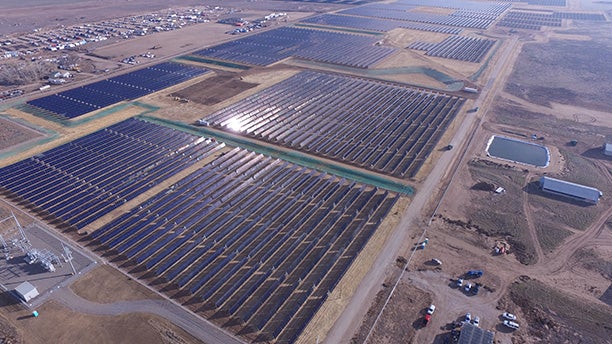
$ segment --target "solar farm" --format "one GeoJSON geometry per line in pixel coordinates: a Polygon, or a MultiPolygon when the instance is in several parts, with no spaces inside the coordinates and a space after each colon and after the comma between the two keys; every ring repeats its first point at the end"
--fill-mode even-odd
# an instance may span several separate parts
{"type": "Polygon", "coordinates": [[[410,45],[409,48],[419,50],[425,50],[427,56],[440,57],[464,61],[478,63],[484,58],[495,43],[494,40],[483,39],[471,37],[450,36],[439,43],[415,42],[410,45]]]}
{"type": "Polygon", "coordinates": [[[542,26],[555,27],[561,27],[563,18],[564,19],[587,21],[606,21],[604,14],[573,12],[547,12],[549,13],[526,11],[509,11],[497,24],[498,26],[502,26],[514,28],[536,30],[540,30],[542,26]]]}
{"type": "Polygon", "coordinates": [[[195,52],[195,55],[258,66],[266,66],[290,57],[294,57],[321,62],[343,65],[359,68],[369,68],[396,51],[394,48],[375,46],[379,37],[291,27],[283,27],[243,38],[195,52]]]}
{"type": "Polygon", "coordinates": [[[464,28],[485,29],[489,27],[495,19],[510,7],[510,3],[499,3],[495,4],[469,1],[434,2],[420,1],[402,1],[391,4],[373,4],[347,9],[339,12],[340,14],[396,20],[464,28]],[[457,10],[448,15],[418,12],[418,6],[433,6],[454,9],[457,10]]]}
{"type": "Polygon", "coordinates": [[[0,169],[0,187],[6,197],[21,201],[50,220],[58,221],[60,225],[80,229],[141,194],[163,180],[190,166],[198,160],[214,153],[222,144],[206,141],[199,137],[152,124],[141,120],[130,119],[14,164],[0,169]]]}
{"type": "Polygon", "coordinates": [[[152,66],[65,91],[28,101],[22,109],[31,113],[63,120],[69,120],[123,101],[135,99],[183,82],[206,73],[206,69],[170,62],[164,62],[152,66]]]}
{"type": "Polygon", "coordinates": [[[314,72],[303,72],[215,113],[205,119],[214,127],[237,132],[260,139],[398,177],[414,177],[463,104],[463,98],[390,84],[343,76],[314,72]]]}
{"type": "MultiPolygon", "coordinates": [[[[238,148],[220,154],[201,168],[108,223],[91,235],[99,254],[115,254],[136,264],[153,278],[176,287],[181,294],[189,294],[187,304],[202,303],[208,311],[222,312],[244,323],[245,328],[283,342],[293,342],[325,300],[398,199],[397,194],[238,148]]],[[[218,152],[223,144],[137,119],[130,119],[0,170],[0,185],[6,196],[22,202],[72,228],[82,228],[185,168],[218,152]]]]}
{"type": "Polygon", "coordinates": [[[92,239],[104,249],[133,261],[152,278],[174,286],[165,289],[186,296],[187,304],[202,303],[209,314],[222,313],[238,320],[252,332],[261,331],[266,337],[283,342],[293,342],[338,282],[395,202],[399,195],[236,148],[116,219],[92,234],[92,239]]]}
{"type": "Polygon", "coordinates": [[[315,24],[336,27],[342,27],[382,32],[386,32],[398,28],[403,28],[426,31],[453,34],[457,34],[461,33],[462,29],[437,25],[415,23],[411,23],[404,21],[400,21],[377,18],[370,18],[344,15],[326,14],[321,15],[305,19],[300,22],[304,23],[315,24]]]}
{"type": "MultiPolygon", "coordinates": [[[[530,341],[537,322],[512,298],[518,269],[495,269],[501,263],[531,264],[550,281],[559,281],[547,264],[558,254],[548,241],[548,222],[539,223],[538,208],[553,212],[573,206],[541,195],[533,183],[535,175],[556,173],[585,165],[594,173],[606,172],[571,155],[604,136],[578,134],[570,139],[555,137],[552,128],[537,127],[548,148],[564,141],[565,146],[535,170],[516,159],[482,149],[483,142],[500,130],[511,136],[532,134],[534,116],[541,112],[544,121],[559,117],[554,128],[570,121],[580,130],[589,126],[609,124],[596,110],[572,113],[582,105],[559,102],[565,92],[587,100],[599,80],[572,83],[594,71],[590,63],[571,63],[592,44],[584,62],[604,50],[605,30],[591,25],[607,21],[606,15],[563,0],[394,0],[389,2],[370,0],[240,0],[224,2],[222,12],[209,5],[142,15],[147,20],[190,25],[158,33],[126,34],[123,26],[109,31],[109,39],[81,48],[62,49],[53,54],[73,54],[80,74],[61,73],[64,87],[47,75],[48,87],[28,83],[23,95],[0,108],[0,119],[15,124],[0,133],[0,219],[10,211],[25,220],[91,252],[91,257],[104,269],[73,273],[57,292],[41,292],[35,307],[45,315],[38,320],[12,321],[32,310],[0,315],[0,342],[5,317],[30,338],[40,341],[58,320],[79,337],[108,332],[108,341],[206,343],[429,343],[450,340],[447,327],[468,312],[477,316],[482,329],[495,329],[498,342],[530,341]],[[483,299],[504,299],[504,307],[521,321],[520,329],[505,332],[498,309],[483,299]],[[486,271],[473,289],[448,288],[469,268],[486,271]],[[501,259],[484,245],[503,241],[514,249],[501,259]],[[133,340],[136,328],[158,340],[133,340]],[[22,141],[10,143],[1,136],[7,131],[22,141]],[[424,316],[429,304],[437,305],[435,316],[424,316]],[[562,87],[542,86],[540,77],[562,87]],[[22,133],[37,132],[35,140],[22,133]],[[573,52],[560,60],[562,50],[573,52]],[[137,68],[126,65],[148,61],[137,68]]],[[[0,235],[0,255],[7,255],[5,280],[13,260],[27,268],[30,263],[18,255],[8,258],[11,241],[0,235]]],[[[595,237],[597,228],[570,229],[569,220],[559,225],[571,235],[595,237]]],[[[78,23],[95,33],[106,25],[78,23]]],[[[35,287],[47,276],[27,276],[35,287]]],[[[5,51],[20,43],[2,38],[5,51]]],[[[68,338],[66,344],[92,340],[68,338]]],[[[578,210],[595,213],[596,205],[578,210]]]]}

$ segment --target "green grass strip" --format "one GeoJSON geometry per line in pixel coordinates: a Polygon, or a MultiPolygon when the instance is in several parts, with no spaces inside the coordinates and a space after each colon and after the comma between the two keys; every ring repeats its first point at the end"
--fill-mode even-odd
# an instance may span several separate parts
{"type": "Polygon", "coordinates": [[[180,122],[147,116],[137,116],[151,122],[196,135],[201,136],[213,137],[216,139],[229,145],[239,147],[272,157],[282,159],[303,166],[330,173],[342,177],[407,195],[411,195],[415,192],[413,188],[405,184],[391,180],[386,177],[330,161],[325,161],[315,156],[292,150],[290,151],[281,150],[269,145],[260,144],[253,140],[236,135],[203,127],[196,127],[180,122]]]}

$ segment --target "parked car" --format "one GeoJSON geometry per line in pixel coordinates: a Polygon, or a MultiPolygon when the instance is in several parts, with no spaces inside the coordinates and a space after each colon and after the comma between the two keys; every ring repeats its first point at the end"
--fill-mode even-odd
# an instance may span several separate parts
{"type": "Polygon", "coordinates": [[[436,265],[442,265],[442,264],[441,260],[434,258],[433,260],[432,258],[432,263],[436,265]]]}
{"type": "Polygon", "coordinates": [[[505,326],[515,330],[518,329],[519,329],[519,324],[515,322],[508,320],[504,320],[503,323],[505,326]]]}
{"type": "Polygon", "coordinates": [[[471,315],[472,314],[468,312],[467,314],[466,312],[465,318],[465,322],[470,322],[472,318],[471,315]]]}
{"type": "Polygon", "coordinates": [[[462,287],[463,285],[464,280],[462,278],[458,278],[456,284],[457,282],[457,287],[462,287]]]}
{"type": "Polygon", "coordinates": [[[516,315],[506,312],[505,311],[502,315],[502,317],[506,319],[511,321],[515,321],[517,319],[516,316],[516,315]]]}
{"type": "Polygon", "coordinates": [[[472,323],[474,323],[472,324],[478,327],[480,322],[480,318],[477,316],[475,317],[474,318],[472,323]]]}
{"type": "Polygon", "coordinates": [[[426,314],[424,317],[423,322],[423,326],[427,326],[427,325],[431,319],[431,315],[430,314],[426,314]]]}
{"type": "Polygon", "coordinates": [[[481,270],[471,270],[467,272],[467,275],[476,278],[481,277],[483,275],[483,271],[481,270]]]}
{"type": "Polygon", "coordinates": [[[471,292],[475,295],[477,295],[479,292],[480,286],[477,284],[475,284],[473,288],[472,287],[471,292]]]}
{"type": "Polygon", "coordinates": [[[428,307],[427,311],[427,314],[431,314],[429,315],[433,314],[436,308],[434,304],[432,304],[428,307]]]}
{"type": "Polygon", "coordinates": [[[465,286],[464,290],[466,291],[464,292],[469,292],[472,286],[471,283],[467,283],[465,286]]]}

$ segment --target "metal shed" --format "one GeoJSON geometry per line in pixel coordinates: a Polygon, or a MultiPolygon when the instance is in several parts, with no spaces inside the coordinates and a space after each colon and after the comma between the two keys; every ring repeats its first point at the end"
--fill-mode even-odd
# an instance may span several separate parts
{"type": "Polygon", "coordinates": [[[604,155],[608,156],[612,156],[612,143],[605,143],[603,146],[604,155]]]}
{"type": "Polygon", "coordinates": [[[572,198],[578,200],[590,203],[597,204],[602,194],[598,189],[591,187],[544,176],[540,180],[540,186],[543,191],[572,198]]]}
{"type": "Polygon", "coordinates": [[[39,293],[35,286],[30,283],[26,281],[18,285],[15,289],[15,291],[20,298],[21,298],[26,302],[28,302],[39,295],[39,293]]]}

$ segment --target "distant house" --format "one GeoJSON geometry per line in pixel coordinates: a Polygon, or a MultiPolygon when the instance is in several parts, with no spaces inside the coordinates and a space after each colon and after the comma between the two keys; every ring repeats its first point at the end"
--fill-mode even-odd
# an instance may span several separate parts
{"type": "Polygon", "coordinates": [[[608,156],[612,156],[612,143],[605,143],[603,146],[604,155],[608,156]]]}
{"type": "Polygon", "coordinates": [[[563,196],[593,204],[597,204],[602,195],[601,191],[595,188],[574,183],[544,176],[540,180],[540,186],[543,191],[549,193],[563,196]]]}

